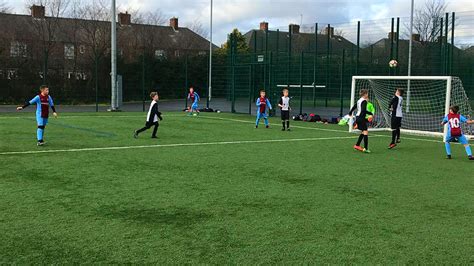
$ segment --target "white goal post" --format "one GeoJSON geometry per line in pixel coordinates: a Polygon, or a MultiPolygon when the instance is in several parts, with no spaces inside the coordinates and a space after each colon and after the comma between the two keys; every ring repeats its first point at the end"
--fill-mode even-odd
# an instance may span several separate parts
{"type": "MultiPolygon", "coordinates": [[[[403,113],[402,126],[401,130],[406,133],[430,136],[444,136],[447,131],[447,126],[442,127],[441,122],[443,118],[449,111],[450,105],[458,105],[460,108],[460,113],[469,118],[473,113],[470,103],[461,81],[458,77],[446,76],[352,76],[350,109],[354,105],[359,97],[359,91],[366,88],[369,92],[369,100],[374,106],[376,110],[373,121],[369,130],[390,130],[391,120],[391,113],[389,109],[389,104],[394,95],[397,88],[404,89],[403,113]]],[[[472,138],[474,134],[473,128],[467,125],[463,125],[463,131],[468,137],[472,138]]],[[[351,124],[348,128],[350,132],[354,131],[351,124]]]]}

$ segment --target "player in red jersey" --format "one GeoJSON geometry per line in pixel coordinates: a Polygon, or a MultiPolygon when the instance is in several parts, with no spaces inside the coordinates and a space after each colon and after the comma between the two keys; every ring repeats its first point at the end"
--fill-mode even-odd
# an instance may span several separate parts
{"type": "Polygon", "coordinates": [[[474,157],[472,156],[472,152],[467,139],[462,131],[461,124],[464,123],[470,124],[474,124],[474,120],[469,120],[465,117],[458,113],[460,108],[457,106],[450,106],[450,112],[443,118],[442,125],[448,124],[448,128],[446,137],[445,142],[445,146],[447,154],[447,159],[451,159],[451,147],[450,142],[458,142],[464,145],[466,152],[468,156],[469,160],[474,160],[474,157]]]}
{"type": "Polygon", "coordinates": [[[57,115],[52,98],[49,95],[49,88],[45,85],[40,86],[40,93],[31,100],[22,106],[17,107],[18,111],[22,110],[28,106],[33,104],[37,105],[36,115],[37,125],[37,146],[41,146],[45,144],[43,137],[45,128],[48,122],[49,114],[49,108],[53,109],[53,116],[57,118],[57,115]]]}
{"type": "Polygon", "coordinates": [[[257,109],[256,128],[258,128],[258,125],[261,118],[263,117],[266,128],[270,128],[269,127],[268,117],[266,113],[266,108],[268,107],[271,111],[272,107],[270,103],[270,102],[266,96],[266,94],[264,90],[261,90],[260,93],[260,97],[256,99],[258,100],[256,101],[257,109]]]}

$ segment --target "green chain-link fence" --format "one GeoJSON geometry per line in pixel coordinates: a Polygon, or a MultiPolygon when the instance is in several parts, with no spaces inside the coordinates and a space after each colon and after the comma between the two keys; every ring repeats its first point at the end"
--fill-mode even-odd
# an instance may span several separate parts
{"type": "MultiPolygon", "coordinates": [[[[132,60],[119,59],[118,70],[123,79],[123,102],[137,102],[148,101],[147,96],[150,90],[158,90],[163,100],[180,98],[179,108],[187,106],[185,95],[189,86],[194,86],[202,97],[201,105],[228,111],[247,113],[255,111],[255,100],[260,89],[265,89],[273,104],[277,103],[282,87],[290,85],[293,113],[327,110],[333,115],[340,115],[349,105],[351,75],[407,75],[408,65],[408,38],[414,38],[413,47],[412,75],[451,75],[460,77],[469,98],[474,99],[474,12],[448,13],[439,19],[434,37],[426,41],[421,35],[409,36],[408,29],[409,18],[401,18],[333,24],[323,23],[252,30],[244,34],[247,51],[237,50],[235,37],[231,34],[228,49],[218,51],[213,55],[212,99],[208,103],[208,55],[183,55],[171,58],[157,58],[152,54],[144,54],[132,60]],[[399,61],[399,66],[392,70],[387,64],[392,59],[399,61]]],[[[52,70],[48,74],[48,82],[53,89],[56,101],[66,104],[95,103],[108,103],[110,96],[110,58],[105,56],[81,66],[84,76],[68,78],[58,63],[50,62],[52,70]]],[[[41,69],[41,62],[34,62],[28,58],[13,60],[0,57],[3,68],[0,74],[0,83],[3,93],[2,103],[17,103],[29,98],[43,81],[37,74],[41,69]],[[8,69],[20,69],[11,76],[8,69]]]]}

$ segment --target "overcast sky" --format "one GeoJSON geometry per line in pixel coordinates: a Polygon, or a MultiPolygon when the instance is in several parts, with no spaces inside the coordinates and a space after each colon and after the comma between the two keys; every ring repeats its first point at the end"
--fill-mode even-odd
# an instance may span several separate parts
{"type": "MultiPolygon", "coordinates": [[[[237,28],[243,32],[257,28],[260,21],[268,21],[271,28],[279,27],[286,30],[288,24],[293,23],[300,24],[302,18],[303,24],[312,24],[317,21],[321,24],[333,23],[337,27],[337,23],[387,19],[387,21],[379,31],[388,31],[390,26],[389,18],[398,16],[404,18],[410,15],[410,0],[334,0],[330,1],[322,0],[214,0],[214,43],[219,44],[224,42],[227,35],[233,28],[237,28]]],[[[185,26],[197,19],[207,28],[209,23],[209,9],[210,0],[116,0],[120,11],[124,11],[128,9],[139,10],[152,10],[159,9],[168,17],[177,16],[181,25],[185,26]]],[[[474,11],[474,0],[449,0],[448,5],[448,11],[462,12],[467,11],[474,11]]],[[[21,0],[2,0],[12,7],[15,13],[27,13],[25,1],[21,0]]],[[[474,36],[473,30],[474,26],[474,13],[464,13],[470,15],[461,22],[470,22],[464,33],[466,35],[474,36]]],[[[416,6],[422,6],[426,0],[415,0],[416,6]]],[[[366,22],[364,30],[369,30],[370,22],[366,22]]],[[[348,27],[349,24],[344,24],[340,27],[348,27]]]]}

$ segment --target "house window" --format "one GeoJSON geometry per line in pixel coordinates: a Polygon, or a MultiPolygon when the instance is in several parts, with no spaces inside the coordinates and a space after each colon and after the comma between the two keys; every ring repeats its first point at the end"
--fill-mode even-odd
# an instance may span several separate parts
{"type": "Polygon", "coordinates": [[[15,69],[8,69],[7,72],[7,79],[9,80],[17,78],[17,70],[15,69]]]}
{"type": "Polygon", "coordinates": [[[85,45],[80,45],[79,48],[79,52],[80,54],[84,54],[86,49],[85,45]]]}
{"type": "Polygon", "coordinates": [[[19,42],[17,41],[13,41],[12,43],[11,41],[10,53],[11,57],[26,57],[27,55],[27,45],[24,43],[19,42]]]}
{"type": "Polygon", "coordinates": [[[175,57],[179,57],[180,55],[180,54],[179,50],[175,50],[175,51],[174,55],[175,53],[175,57]]]}
{"type": "Polygon", "coordinates": [[[70,59],[68,60],[74,59],[75,53],[75,48],[73,44],[65,44],[64,47],[64,55],[65,59],[70,59]]]}
{"type": "Polygon", "coordinates": [[[203,56],[207,54],[206,51],[199,51],[198,55],[203,56]]]}
{"type": "Polygon", "coordinates": [[[73,72],[69,71],[71,72],[67,72],[67,78],[71,80],[71,79],[80,80],[87,80],[87,74],[84,72],[73,72]]]}
{"type": "Polygon", "coordinates": [[[160,59],[160,58],[164,58],[165,56],[165,51],[163,50],[155,50],[155,58],[160,59]]]}

